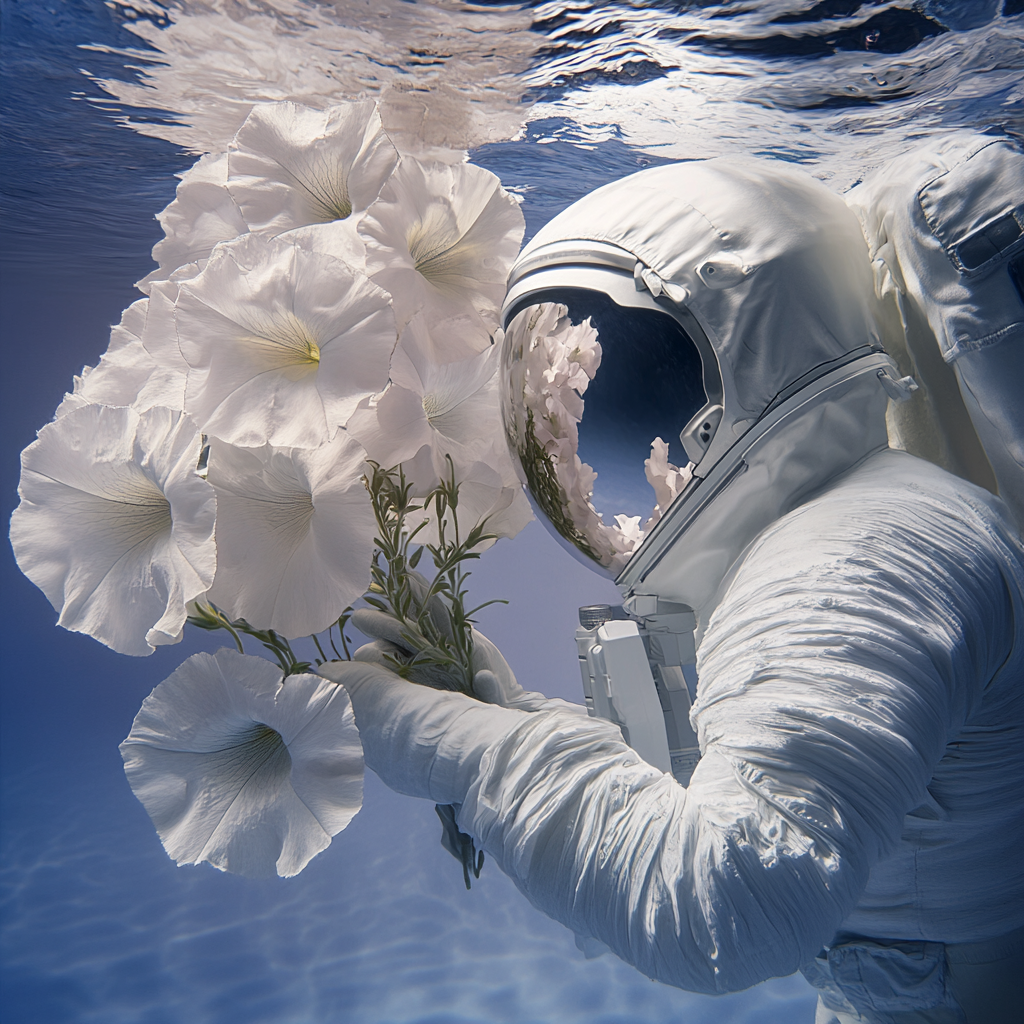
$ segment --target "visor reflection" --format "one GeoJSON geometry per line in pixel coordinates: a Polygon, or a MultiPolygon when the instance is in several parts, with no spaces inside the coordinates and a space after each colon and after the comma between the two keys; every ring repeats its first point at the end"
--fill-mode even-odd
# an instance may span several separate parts
{"type": "MultiPolygon", "coordinates": [[[[532,423],[531,470],[525,474],[536,504],[540,505],[556,530],[585,554],[607,567],[629,554],[630,544],[602,535],[615,524],[615,516],[640,517],[641,527],[651,515],[656,498],[644,472],[656,437],[668,443],[667,461],[681,467],[688,463],[678,433],[706,403],[701,358],[696,347],[674,317],[659,311],[618,305],[604,293],[567,288],[534,293],[511,310],[506,341],[504,403],[510,442],[522,457],[528,423],[532,423]],[[537,469],[538,440],[549,455],[550,470],[537,469]],[[582,346],[582,371],[571,354],[582,346]],[[543,344],[536,338],[537,332],[552,332],[543,344]],[[542,366],[537,353],[546,345],[547,354],[542,366]]],[[[638,543],[634,526],[632,544],[638,543]]]]}

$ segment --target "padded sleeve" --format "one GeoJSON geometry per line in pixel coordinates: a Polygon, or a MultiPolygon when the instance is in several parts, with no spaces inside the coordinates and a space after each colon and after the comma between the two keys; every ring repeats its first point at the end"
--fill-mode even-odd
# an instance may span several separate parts
{"type": "Polygon", "coordinates": [[[693,715],[704,754],[687,789],[641,761],[608,723],[548,711],[531,715],[486,751],[465,797],[459,819],[537,907],[577,932],[598,939],[651,978],[708,994],[742,989],[773,976],[788,975],[813,957],[854,907],[874,862],[897,844],[905,814],[923,802],[933,770],[1011,648],[1015,583],[990,529],[991,509],[901,482],[906,455],[860,489],[842,488],[784,518],[754,543],[725,592],[699,648],[700,688],[693,715]]]}

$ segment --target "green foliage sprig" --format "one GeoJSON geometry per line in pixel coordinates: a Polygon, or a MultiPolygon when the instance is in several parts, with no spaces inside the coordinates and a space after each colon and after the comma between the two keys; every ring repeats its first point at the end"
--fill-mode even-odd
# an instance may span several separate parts
{"type": "MultiPolygon", "coordinates": [[[[319,666],[329,660],[318,635],[311,636],[320,655],[311,662],[298,660],[289,641],[273,630],[261,630],[253,626],[244,619],[231,619],[220,609],[210,602],[197,601],[190,605],[187,621],[198,628],[210,631],[223,629],[231,634],[240,653],[245,653],[241,636],[252,636],[274,655],[286,676],[309,671],[313,664],[319,666]]],[[[339,660],[349,660],[351,656],[349,648],[351,641],[344,631],[353,611],[348,607],[328,630],[327,640],[339,660]],[[339,652],[332,637],[337,627],[344,655],[339,652]]]]}
{"type": "Polygon", "coordinates": [[[472,639],[473,616],[493,600],[470,609],[466,607],[468,573],[463,564],[479,557],[478,547],[497,536],[486,531],[486,520],[473,526],[464,537],[458,522],[459,489],[452,461],[448,458],[449,476],[419,505],[410,496],[412,490],[401,465],[387,470],[370,461],[371,473],[366,479],[378,527],[369,592],[364,598],[368,604],[395,617],[402,627],[401,638],[412,656],[407,659],[387,657],[397,674],[473,696],[472,639]],[[429,583],[415,571],[425,550],[431,557],[436,573],[429,583]],[[416,544],[416,538],[431,520],[436,524],[437,543],[416,544]],[[427,510],[432,517],[421,516],[416,527],[409,528],[410,517],[427,510]]]}

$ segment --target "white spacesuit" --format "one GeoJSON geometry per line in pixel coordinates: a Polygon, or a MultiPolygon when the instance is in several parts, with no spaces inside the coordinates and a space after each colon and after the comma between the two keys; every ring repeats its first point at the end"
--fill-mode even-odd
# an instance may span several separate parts
{"type": "MultiPolygon", "coordinates": [[[[920,340],[907,344],[894,301],[878,297],[860,223],[843,200],[804,174],[777,163],[722,160],[657,167],[596,191],[553,220],[523,252],[511,279],[505,319],[544,302],[564,303],[573,321],[593,310],[604,352],[579,427],[579,457],[628,485],[637,445],[651,446],[650,426],[680,434],[694,475],[621,568],[609,561],[633,617],[683,605],[696,613],[698,687],[691,717],[702,755],[686,786],[638,756],[616,726],[520,689],[496,649],[479,638],[477,691],[493,704],[410,686],[374,663],[398,632],[382,613],[360,612],[359,627],[381,639],[355,663],[324,665],[323,673],[350,689],[368,763],[393,789],[459,807],[458,822],[542,910],[660,981],[708,994],[732,991],[800,969],[820,991],[819,1022],[994,1024],[1019,1019],[1024,950],[1024,557],[1018,527],[1001,499],[964,477],[1020,495],[1007,467],[1020,450],[1019,414],[986,405],[986,372],[946,345],[970,399],[941,422],[951,377],[940,362],[921,374],[920,340]],[[645,337],[671,338],[688,354],[664,376],[678,407],[654,410],[623,369],[645,337]],[[629,314],[634,342],[600,330],[607,297],[629,314]],[[699,388],[685,385],[694,365],[703,369],[699,388]],[[888,447],[894,441],[935,461],[888,447]]],[[[962,353],[998,350],[1003,397],[1022,366],[1024,305],[1016,289],[1024,243],[1024,158],[1007,141],[961,139],[929,161],[905,164],[902,192],[874,195],[893,209],[921,192],[952,171],[962,177],[945,198],[964,214],[940,243],[988,284],[987,313],[1003,320],[962,353]]],[[[862,186],[858,202],[883,295],[882,264],[899,280],[904,325],[931,302],[953,309],[960,270],[929,297],[927,273],[907,271],[912,239],[893,216],[864,217],[872,196],[862,186]]],[[[553,503],[534,489],[535,506],[586,559],[596,551],[553,503]]]]}

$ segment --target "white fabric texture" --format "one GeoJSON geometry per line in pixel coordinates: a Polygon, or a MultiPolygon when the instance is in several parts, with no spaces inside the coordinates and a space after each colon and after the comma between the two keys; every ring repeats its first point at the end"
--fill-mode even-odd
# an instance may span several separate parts
{"type": "MultiPolygon", "coordinates": [[[[657,274],[672,301],[686,307],[700,323],[717,354],[724,392],[725,426],[760,415],[776,396],[808,371],[870,344],[881,346],[880,308],[873,291],[870,262],[857,219],[838,196],[807,173],[778,161],[716,159],[679,163],[648,169],[595,190],[543,226],[519,256],[516,266],[528,263],[547,247],[579,240],[611,244],[633,255],[657,274]]],[[[564,258],[566,265],[578,264],[578,258],[564,258]]]]}
{"type": "MultiPolygon", "coordinates": [[[[956,133],[918,149],[882,167],[845,197],[858,214],[870,249],[879,293],[894,292],[899,300],[910,349],[914,352],[916,323],[926,324],[930,337],[918,343],[937,345],[945,361],[953,366],[967,412],[993,469],[1001,495],[1024,526],[1024,372],[1024,152],[1019,142],[1004,136],[956,133]]],[[[928,375],[927,354],[918,352],[915,373],[928,375]]],[[[955,403],[947,400],[939,407],[940,419],[955,412],[955,403]]],[[[953,438],[964,429],[958,424],[945,424],[953,438]]]]}
{"type": "Polygon", "coordinates": [[[697,654],[701,683],[693,715],[704,755],[687,790],[639,759],[610,724],[557,711],[525,714],[459,702],[458,733],[503,734],[483,753],[476,773],[445,727],[407,745],[410,750],[429,744],[429,796],[462,805],[458,820],[539,908],[584,935],[593,936],[649,976],[688,989],[712,993],[739,989],[798,969],[841,929],[868,935],[955,942],[981,941],[1024,924],[1020,778],[1024,777],[1024,634],[1024,555],[999,500],[906,453],[887,452],[874,456],[832,489],[773,525],[753,544],[731,579],[697,654]],[[476,775],[466,792],[457,784],[476,775]]]}
{"type": "Polygon", "coordinates": [[[541,295],[547,287],[610,288],[616,272],[624,287],[634,293],[636,277],[622,269],[595,277],[586,262],[604,247],[614,246],[619,258],[635,258],[662,291],[663,308],[681,307],[697,321],[715,356],[704,355],[705,384],[721,377],[721,418],[703,454],[696,457],[692,478],[623,567],[611,561],[624,594],[652,595],[693,608],[701,625],[721,579],[742,551],[762,529],[870,453],[888,445],[884,411],[889,399],[878,378],[895,368],[882,351],[890,333],[901,329],[894,308],[876,297],[868,251],[858,219],[841,198],[805,172],[776,161],[718,159],[674,164],[645,170],[595,190],[548,222],[518,258],[505,308],[512,309],[529,294],[532,266],[545,267],[532,278],[541,295]],[[831,373],[851,376],[841,384],[831,373]]]}
{"type": "Polygon", "coordinates": [[[483,703],[458,693],[435,690],[426,685],[410,682],[383,668],[371,651],[371,660],[328,662],[317,669],[321,676],[343,686],[350,696],[362,743],[365,763],[393,790],[411,796],[430,799],[441,804],[452,804],[455,796],[466,792],[474,779],[481,758],[487,748],[507,735],[526,719],[525,713],[483,703]]]}

